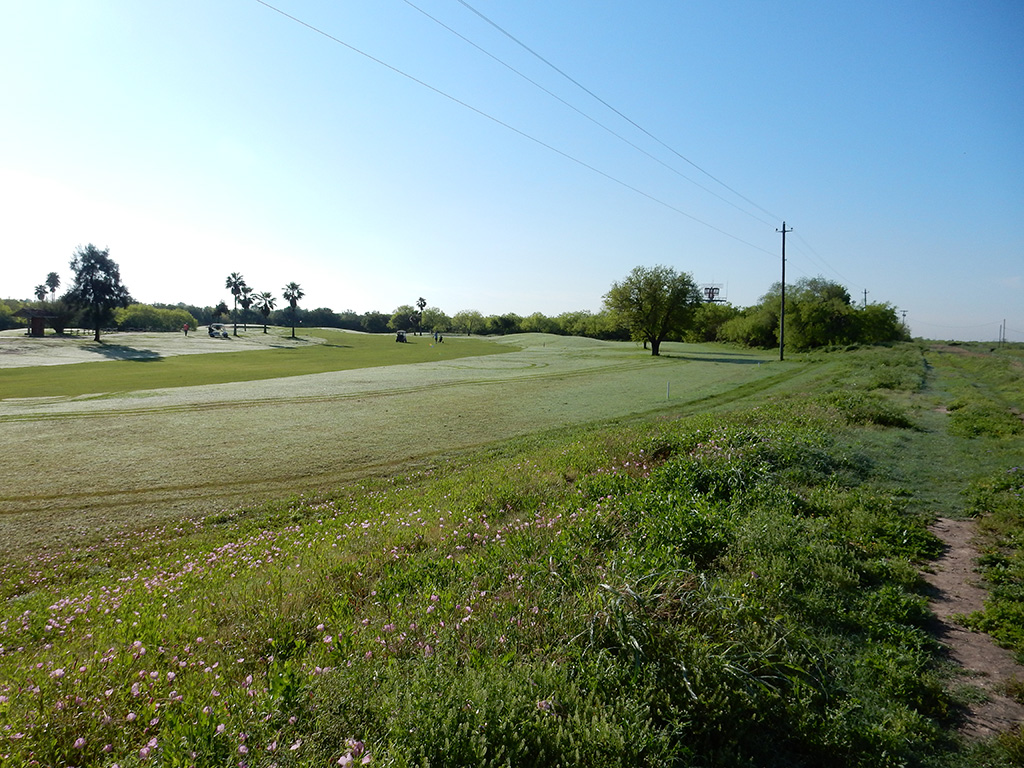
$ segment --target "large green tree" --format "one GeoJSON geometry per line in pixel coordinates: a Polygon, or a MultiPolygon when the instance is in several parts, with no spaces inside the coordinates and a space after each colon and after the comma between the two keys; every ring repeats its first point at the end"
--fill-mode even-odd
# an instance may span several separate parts
{"type": "Polygon", "coordinates": [[[636,266],[623,281],[614,283],[604,298],[605,307],[629,328],[632,339],[650,344],[652,356],[659,356],[661,343],[671,337],[679,337],[687,330],[693,321],[695,311],[702,302],[702,296],[690,273],[678,273],[670,267],[659,265],[654,267],[636,266]]]}
{"type": "Polygon", "coordinates": [[[437,307],[428,307],[422,311],[422,326],[428,330],[434,332],[449,332],[453,320],[437,307]]]}
{"type": "Polygon", "coordinates": [[[693,325],[687,332],[685,336],[686,341],[698,343],[715,341],[719,338],[720,330],[725,323],[740,315],[740,310],[727,303],[705,301],[695,312],[693,325]]]}
{"type": "Polygon", "coordinates": [[[467,336],[475,332],[480,332],[484,326],[485,320],[482,314],[477,310],[461,310],[452,317],[453,329],[459,332],[465,332],[467,336]]]}
{"type": "Polygon", "coordinates": [[[385,333],[389,330],[388,326],[391,315],[374,310],[364,313],[360,321],[360,325],[362,329],[369,333],[385,333]]]}
{"type": "Polygon", "coordinates": [[[95,332],[94,340],[100,342],[100,331],[103,324],[111,319],[114,309],[128,306],[132,300],[127,288],[122,284],[118,264],[109,258],[109,249],[98,249],[91,243],[84,247],[79,245],[70,264],[74,276],[74,283],[64,298],[67,303],[82,310],[95,332]]]}
{"type": "MultiPolygon", "coordinates": [[[[904,339],[908,336],[897,318],[895,308],[887,304],[871,304],[864,307],[855,307],[845,286],[819,276],[801,279],[786,286],[786,346],[800,351],[823,347],[859,343],[873,344],[904,339]]],[[[767,348],[778,346],[781,304],[781,284],[775,283],[756,305],[745,309],[719,325],[716,336],[717,340],[767,348]]]]}
{"type": "Polygon", "coordinates": [[[392,313],[387,326],[393,331],[403,330],[408,331],[415,329],[417,322],[417,310],[411,305],[399,305],[392,313]]]}

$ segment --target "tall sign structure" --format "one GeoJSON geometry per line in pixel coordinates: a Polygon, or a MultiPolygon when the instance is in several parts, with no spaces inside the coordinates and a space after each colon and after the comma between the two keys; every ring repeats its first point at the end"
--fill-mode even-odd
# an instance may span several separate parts
{"type": "Polygon", "coordinates": [[[723,286],[720,284],[702,284],[701,289],[702,293],[706,302],[711,303],[724,303],[726,298],[723,292],[723,286]]]}
{"type": "Polygon", "coordinates": [[[780,325],[779,340],[779,358],[780,362],[784,360],[784,336],[785,314],[785,292],[786,288],[785,277],[785,267],[786,261],[785,250],[786,236],[787,232],[791,232],[792,228],[787,230],[785,221],[783,221],[783,226],[781,230],[775,230],[782,233],[782,266],[781,289],[780,325]]]}

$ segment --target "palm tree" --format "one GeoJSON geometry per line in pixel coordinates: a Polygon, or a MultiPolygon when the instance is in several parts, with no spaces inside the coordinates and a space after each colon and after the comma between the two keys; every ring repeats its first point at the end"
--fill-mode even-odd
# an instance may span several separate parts
{"type": "Polygon", "coordinates": [[[264,316],[264,333],[267,333],[267,320],[271,311],[275,308],[276,300],[270,292],[263,292],[256,295],[255,300],[256,309],[264,316]]]}
{"type": "Polygon", "coordinates": [[[295,338],[295,320],[297,304],[299,300],[304,296],[304,293],[299,285],[294,282],[290,282],[283,290],[283,299],[289,302],[291,308],[292,326],[292,338],[295,338]]]}
{"type": "Polygon", "coordinates": [[[36,297],[39,301],[44,301],[49,291],[48,287],[44,284],[39,284],[34,289],[34,293],[36,297]]]}
{"type": "Polygon", "coordinates": [[[54,272],[50,272],[47,277],[45,282],[50,291],[51,301],[55,301],[55,294],[57,289],[61,283],[58,273],[54,272]]]}
{"type": "Polygon", "coordinates": [[[427,304],[426,300],[422,297],[419,297],[416,303],[418,309],[418,313],[414,317],[413,321],[419,335],[422,335],[421,324],[422,322],[423,312],[427,304]]]}
{"type": "Polygon", "coordinates": [[[247,285],[243,285],[240,290],[238,302],[243,307],[243,318],[244,330],[247,330],[247,314],[254,301],[253,289],[247,285]]]}
{"type": "Polygon", "coordinates": [[[226,278],[225,287],[229,289],[233,295],[234,299],[234,304],[233,319],[234,317],[233,335],[237,336],[237,308],[239,296],[243,287],[246,285],[243,276],[237,272],[233,272],[226,278]]]}

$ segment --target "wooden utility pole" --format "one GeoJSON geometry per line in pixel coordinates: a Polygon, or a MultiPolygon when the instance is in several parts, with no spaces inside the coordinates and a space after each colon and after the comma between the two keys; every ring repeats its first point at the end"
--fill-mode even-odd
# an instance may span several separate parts
{"type": "Polygon", "coordinates": [[[785,221],[784,220],[782,229],[775,230],[782,233],[782,267],[781,290],[780,324],[779,341],[779,360],[784,361],[784,332],[785,310],[785,292],[786,288],[785,281],[785,267],[786,261],[785,250],[786,236],[787,232],[791,232],[792,228],[787,230],[785,221]]]}

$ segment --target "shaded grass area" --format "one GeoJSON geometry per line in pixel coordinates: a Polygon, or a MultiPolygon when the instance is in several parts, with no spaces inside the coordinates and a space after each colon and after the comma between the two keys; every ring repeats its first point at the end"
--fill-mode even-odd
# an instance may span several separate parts
{"type": "Polygon", "coordinates": [[[820,378],[799,393],[736,405],[727,412],[547,432],[408,473],[116,536],[87,549],[45,552],[3,565],[0,652],[0,751],[12,764],[171,765],[342,765],[368,756],[379,765],[842,766],[1012,766],[1015,741],[966,746],[955,737],[956,709],[946,690],[916,568],[940,550],[911,487],[896,488],[885,457],[908,435],[926,435],[911,406],[869,391],[864,398],[840,397],[820,378]]]}
{"type": "Polygon", "coordinates": [[[378,366],[399,365],[504,353],[513,349],[482,339],[451,337],[436,345],[430,336],[410,337],[409,343],[397,344],[392,335],[343,333],[326,329],[309,329],[302,336],[319,341],[299,341],[295,347],[267,350],[161,357],[153,352],[131,360],[120,359],[129,353],[138,356],[139,350],[126,350],[118,345],[107,345],[111,361],[58,366],[43,366],[0,370],[0,391],[5,398],[73,396],[95,393],[133,391],[251,381],[378,366]]]}

